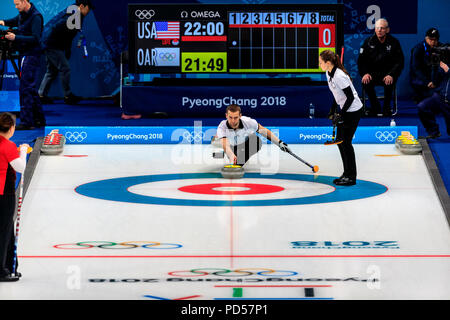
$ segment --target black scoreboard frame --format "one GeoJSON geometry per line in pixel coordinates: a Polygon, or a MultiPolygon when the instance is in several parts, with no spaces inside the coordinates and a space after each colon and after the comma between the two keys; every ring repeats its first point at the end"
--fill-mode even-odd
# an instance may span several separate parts
{"type": "Polygon", "coordinates": [[[331,49],[339,53],[343,45],[344,34],[343,23],[344,17],[342,4],[257,4],[253,5],[239,4],[128,4],[129,72],[138,74],[293,74],[324,72],[318,66],[318,55],[321,50],[331,49]],[[270,42],[271,30],[273,34],[273,41],[284,36],[284,42],[281,47],[274,44],[265,47],[264,42],[270,42]],[[250,46],[240,45],[247,42],[250,37],[250,46]],[[271,68],[264,67],[270,64],[270,57],[273,63],[271,68]],[[303,42],[306,34],[306,48],[303,42]],[[291,55],[295,49],[295,59],[291,55]],[[253,45],[253,38],[258,45],[253,45]],[[322,41],[319,34],[322,30],[322,41]],[[294,40],[296,45],[290,46],[294,40]],[[262,37],[259,41],[259,31],[262,37]]]}

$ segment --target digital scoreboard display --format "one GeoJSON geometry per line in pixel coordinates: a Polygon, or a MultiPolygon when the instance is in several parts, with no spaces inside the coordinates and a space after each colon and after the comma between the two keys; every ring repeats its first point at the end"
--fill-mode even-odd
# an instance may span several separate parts
{"type": "Polygon", "coordinates": [[[150,4],[129,4],[129,53],[130,73],[156,73],[160,74],[173,73],[187,74],[192,73],[230,74],[247,73],[299,73],[322,72],[318,64],[318,58],[321,51],[328,49],[335,51],[343,45],[343,5],[286,5],[246,5],[150,4]]]}

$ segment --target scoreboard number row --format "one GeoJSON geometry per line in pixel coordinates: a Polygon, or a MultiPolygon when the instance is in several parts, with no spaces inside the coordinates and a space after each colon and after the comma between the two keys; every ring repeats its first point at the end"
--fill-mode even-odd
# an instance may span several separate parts
{"type": "MultiPolygon", "coordinates": [[[[229,24],[232,25],[286,25],[291,24],[295,25],[308,24],[319,24],[322,16],[317,12],[257,12],[253,13],[245,12],[230,12],[229,15],[229,24]]],[[[326,21],[329,23],[334,21],[334,16],[330,16],[333,18],[333,21],[326,21]]],[[[326,20],[331,20],[328,15],[326,20]]]]}

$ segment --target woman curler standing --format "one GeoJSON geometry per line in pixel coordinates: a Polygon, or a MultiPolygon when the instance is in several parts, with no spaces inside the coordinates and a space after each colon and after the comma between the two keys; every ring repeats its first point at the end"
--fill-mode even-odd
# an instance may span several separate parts
{"type": "Polygon", "coordinates": [[[340,142],[338,145],[343,164],[344,171],[340,178],[334,180],[333,183],[340,186],[348,186],[355,185],[357,173],[355,153],[352,143],[352,140],[362,114],[363,106],[355,89],[348,73],[342,64],[337,54],[330,50],[325,50],[320,53],[319,60],[319,65],[326,74],[328,85],[334,97],[334,103],[330,115],[332,119],[337,125],[337,133],[336,140],[340,142]]]}
{"type": "Polygon", "coordinates": [[[27,149],[30,147],[26,144],[22,144],[19,152],[15,143],[9,140],[15,133],[15,116],[9,113],[2,113],[0,116],[0,282],[5,282],[18,281],[21,275],[17,272],[13,274],[12,272],[17,269],[17,261],[15,257],[14,217],[16,200],[15,191],[16,172],[23,174],[26,164],[27,149]]]}

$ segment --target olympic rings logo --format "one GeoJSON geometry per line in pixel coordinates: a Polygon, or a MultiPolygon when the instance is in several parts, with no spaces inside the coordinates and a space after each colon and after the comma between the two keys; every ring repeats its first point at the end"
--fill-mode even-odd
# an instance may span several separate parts
{"type": "Polygon", "coordinates": [[[150,19],[155,15],[155,11],[153,10],[136,10],[135,13],[136,17],[137,17],[142,20],[145,19],[150,19]]]}
{"type": "Polygon", "coordinates": [[[83,142],[87,137],[87,133],[85,132],[66,132],[65,135],[66,139],[73,143],[76,142],[83,142]]]}
{"type": "Polygon", "coordinates": [[[378,140],[382,142],[386,142],[386,141],[390,142],[394,141],[397,137],[397,132],[394,131],[390,132],[386,131],[382,132],[381,131],[377,131],[375,135],[378,140]]]}
{"type": "Polygon", "coordinates": [[[114,242],[104,241],[84,241],[86,242],[81,242],[69,244],[59,244],[52,246],[57,249],[70,250],[82,250],[96,248],[112,250],[119,250],[139,248],[150,249],[177,249],[183,246],[179,244],[166,243],[143,241],[131,241],[118,243],[114,242]]]}
{"type": "Polygon", "coordinates": [[[176,53],[163,53],[163,52],[159,54],[160,59],[164,61],[174,61],[172,60],[176,59],[176,55],[177,57],[176,53]]]}
{"type": "Polygon", "coordinates": [[[256,275],[270,277],[285,277],[294,276],[298,274],[297,272],[293,271],[278,270],[262,268],[253,268],[237,269],[233,270],[216,268],[202,268],[198,269],[194,269],[185,271],[173,271],[168,273],[169,275],[179,277],[198,277],[210,275],[233,277],[251,276],[256,275]]]}
{"type": "Polygon", "coordinates": [[[202,142],[202,141],[204,138],[204,133],[202,132],[192,132],[184,131],[182,137],[183,135],[183,139],[189,142],[198,142],[196,143],[202,142]]]}

